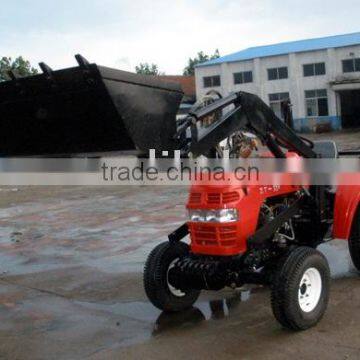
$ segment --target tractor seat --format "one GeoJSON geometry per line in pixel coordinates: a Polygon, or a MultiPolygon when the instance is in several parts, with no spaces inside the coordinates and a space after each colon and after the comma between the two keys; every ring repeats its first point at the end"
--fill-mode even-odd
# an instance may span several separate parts
{"type": "Polygon", "coordinates": [[[314,141],[314,146],[313,151],[318,154],[319,154],[321,158],[338,158],[339,156],[337,146],[335,142],[334,141],[324,140],[320,140],[318,141],[314,141]]]}

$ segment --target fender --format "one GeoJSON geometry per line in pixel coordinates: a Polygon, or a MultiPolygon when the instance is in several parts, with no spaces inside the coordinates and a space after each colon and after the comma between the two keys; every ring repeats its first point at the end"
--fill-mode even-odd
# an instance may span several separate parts
{"type": "Polygon", "coordinates": [[[339,185],[336,194],[334,212],[334,218],[333,237],[335,238],[349,240],[353,220],[360,202],[360,185],[339,185]]]}

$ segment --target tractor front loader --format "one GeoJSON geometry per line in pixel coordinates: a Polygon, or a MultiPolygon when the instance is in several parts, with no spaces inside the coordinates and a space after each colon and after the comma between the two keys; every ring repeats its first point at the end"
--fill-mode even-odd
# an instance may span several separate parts
{"type": "Polygon", "coordinates": [[[180,85],[173,83],[167,83],[154,76],[146,76],[109,68],[90,63],[80,55],[75,55],[78,66],[66,69],[54,70],[44,63],[39,63],[42,74],[26,77],[19,77],[15,72],[10,71],[8,81],[0,82],[0,156],[69,156],[79,154],[89,154],[109,152],[128,152],[145,155],[149,149],[177,149],[177,144],[170,135],[176,132],[176,114],[183,96],[180,85]]]}

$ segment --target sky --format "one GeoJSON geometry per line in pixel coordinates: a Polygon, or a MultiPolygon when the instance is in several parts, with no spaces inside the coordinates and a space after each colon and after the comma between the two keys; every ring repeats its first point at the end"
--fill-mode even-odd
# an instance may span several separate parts
{"type": "Polygon", "coordinates": [[[134,72],[135,66],[141,62],[155,63],[168,75],[181,74],[189,57],[194,57],[200,50],[210,54],[219,49],[221,55],[226,55],[249,47],[274,43],[360,31],[359,17],[360,7],[360,0],[305,0],[297,1],[281,0],[155,0],[151,1],[131,0],[0,0],[0,57],[22,55],[34,65],[44,60],[53,69],[75,66],[74,54],[80,53],[91,62],[134,72]]]}

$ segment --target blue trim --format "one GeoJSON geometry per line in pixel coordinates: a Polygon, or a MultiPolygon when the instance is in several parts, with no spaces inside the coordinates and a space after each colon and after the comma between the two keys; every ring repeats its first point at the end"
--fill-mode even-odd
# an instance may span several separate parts
{"type": "Polygon", "coordinates": [[[294,119],[294,129],[299,132],[309,133],[310,132],[315,132],[316,130],[316,126],[320,124],[329,124],[331,128],[331,130],[341,130],[342,126],[341,116],[322,116],[320,117],[312,117],[300,118],[294,119]]]}
{"type": "Polygon", "coordinates": [[[262,46],[253,47],[234,53],[215,59],[196,65],[196,67],[201,67],[213,65],[218,65],[227,62],[234,62],[272,56],[283,55],[293,53],[312,51],[356,45],[360,44],[360,32],[347,34],[302,40],[262,46]]]}

